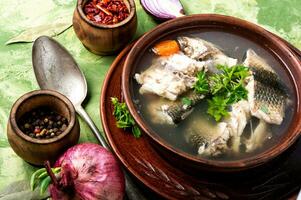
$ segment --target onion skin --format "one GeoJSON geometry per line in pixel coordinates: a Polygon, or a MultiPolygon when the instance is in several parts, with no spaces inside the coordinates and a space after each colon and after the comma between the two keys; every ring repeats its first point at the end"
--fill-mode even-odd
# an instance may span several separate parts
{"type": "Polygon", "coordinates": [[[182,5],[180,1],[178,0],[140,0],[140,2],[145,11],[149,14],[155,19],[159,21],[165,21],[179,17],[184,16],[184,10],[182,5]]]}
{"type": "Polygon", "coordinates": [[[122,200],[125,193],[125,181],[124,176],[115,157],[106,149],[96,144],[88,143],[82,143],[68,149],[57,161],[54,166],[57,167],[61,167],[61,177],[59,181],[59,187],[55,187],[52,183],[49,187],[49,191],[53,200],[75,200],[79,199],[84,200],[122,200]]]}

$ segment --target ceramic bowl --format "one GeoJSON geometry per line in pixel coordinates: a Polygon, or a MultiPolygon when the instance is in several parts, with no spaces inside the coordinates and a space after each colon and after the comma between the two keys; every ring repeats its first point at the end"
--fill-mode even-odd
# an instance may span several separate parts
{"type": "Polygon", "coordinates": [[[87,49],[93,53],[100,55],[110,55],[114,54],[118,52],[130,42],[136,32],[137,26],[137,21],[135,4],[134,0],[124,0],[128,6],[130,13],[128,17],[122,21],[116,24],[112,25],[101,25],[93,22],[88,19],[85,15],[83,9],[88,0],[78,0],[77,5],[74,12],[73,19],[73,27],[76,34],[80,40],[87,49]]]}
{"type": "Polygon", "coordinates": [[[163,23],[156,28],[142,36],[132,48],[125,62],[122,77],[122,89],[125,101],[129,109],[135,120],[145,133],[155,148],[159,150],[162,155],[171,162],[187,170],[194,169],[198,170],[202,169],[214,171],[221,171],[225,172],[246,170],[264,164],[277,156],[290,147],[296,140],[299,136],[301,124],[300,106],[301,100],[301,68],[300,60],[296,56],[281,40],[259,26],[243,20],[227,16],[211,14],[206,14],[202,15],[194,15],[182,17],[163,23]],[[203,31],[210,31],[215,30],[229,32],[252,41],[259,45],[266,50],[278,60],[289,78],[292,85],[296,100],[294,109],[293,119],[290,123],[286,133],[282,136],[276,144],[263,151],[249,157],[237,160],[229,161],[213,160],[197,157],[181,151],[175,148],[160,137],[148,124],[137,110],[137,105],[133,102],[134,90],[134,75],[137,71],[138,64],[145,52],[149,50],[155,43],[171,35],[178,34],[184,34],[192,30],[203,31]]]}
{"type": "Polygon", "coordinates": [[[18,99],[14,104],[11,110],[8,123],[7,134],[8,140],[12,148],[18,156],[30,163],[36,165],[43,165],[44,161],[48,160],[53,163],[64,151],[78,142],[80,133],[80,129],[75,110],[71,102],[63,95],[57,92],[49,90],[37,90],[25,94],[18,99]],[[18,123],[21,117],[32,110],[39,108],[40,107],[47,107],[66,118],[69,123],[65,131],[64,131],[59,135],[49,139],[43,139],[33,138],[27,135],[20,130],[18,123]]]}

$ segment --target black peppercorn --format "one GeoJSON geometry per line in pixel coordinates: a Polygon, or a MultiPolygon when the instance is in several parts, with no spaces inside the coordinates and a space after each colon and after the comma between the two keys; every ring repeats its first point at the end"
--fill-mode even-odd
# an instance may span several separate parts
{"type": "Polygon", "coordinates": [[[33,138],[44,139],[49,139],[59,135],[67,129],[68,125],[68,121],[66,118],[55,112],[50,110],[51,109],[43,107],[34,110],[30,112],[23,115],[20,120],[18,124],[18,125],[23,132],[27,135],[33,138]]]}

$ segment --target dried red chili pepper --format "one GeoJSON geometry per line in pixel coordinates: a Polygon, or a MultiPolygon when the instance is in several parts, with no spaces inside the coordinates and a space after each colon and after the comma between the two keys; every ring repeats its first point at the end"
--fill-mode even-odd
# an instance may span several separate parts
{"type": "Polygon", "coordinates": [[[127,18],[129,15],[129,10],[125,4],[123,0],[90,0],[84,7],[84,12],[89,20],[93,21],[99,24],[115,24],[120,22],[127,18]]]}

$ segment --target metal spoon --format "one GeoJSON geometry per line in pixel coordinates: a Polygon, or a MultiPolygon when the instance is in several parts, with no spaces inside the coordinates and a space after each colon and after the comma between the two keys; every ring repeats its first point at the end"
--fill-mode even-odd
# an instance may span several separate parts
{"type": "MultiPolygon", "coordinates": [[[[50,37],[44,36],[40,36],[34,43],[32,53],[32,62],[37,81],[41,89],[48,89],[58,91],[68,97],[73,104],[77,113],[85,120],[102,146],[111,151],[111,149],[105,139],[81,105],[87,94],[87,83],[85,78],[79,67],[74,59],[64,47],[50,37]]],[[[129,198],[133,200],[140,200],[145,198],[139,191],[137,187],[136,187],[126,171],[124,170],[126,182],[126,191],[129,198]]]]}

